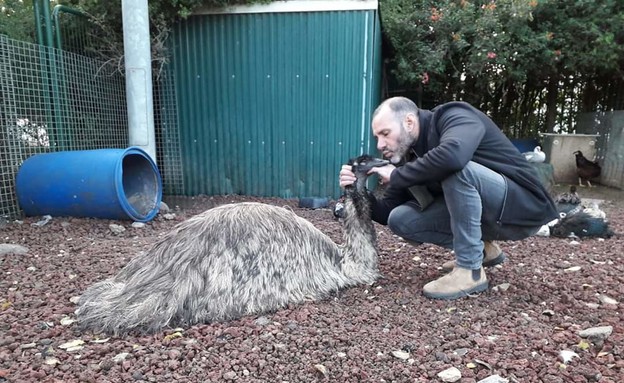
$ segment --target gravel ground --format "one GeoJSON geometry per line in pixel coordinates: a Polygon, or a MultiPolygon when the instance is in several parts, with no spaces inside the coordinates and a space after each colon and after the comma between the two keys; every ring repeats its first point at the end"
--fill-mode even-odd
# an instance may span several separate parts
{"type": "MultiPolygon", "coordinates": [[[[391,234],[386,228],[378,225],[381,278],[371,286],[360,286],[340,291],[327,300],[288,307],[273,313],[222,323],[205,324],[148,335],[132,334],[117,339],[78,330],[73,322],[76,296],[93,283],[115,274],[126,262],[179,222],[208,208],[224,203],[254,200],[292,208],[296,213],[308,219],[338,242],[342,241],[340,226],[328,209],[312,210],[298,209],[296,201],[228,196],[220,197],[165,198],[174,217],[162,214],[142,228],[132,227],[131,222],[76,218],[54,218],[43,226],[34,226],[42,217],[31,217],[2,226],[0,243],[23,245],[28,252],[0,254],[0,382],[330,382],[477,382],[490,377],[490,382],[624,382],[624,315],[620,306],[624,290],[624,237],[578,240],[534,237],[521,241],[500,243],[509,261],[488,271],[491,288],[480,295],[456,301],[433,301],[422,297],[421,286],[442,274],[439,266],[451,257],[448,251],[432,245],[412,247],[391,234]],[[611,325],[613,332],[587,336],[582,330],[611,325]],[[116,235],[108,225],[122,225],[127,230],[116,235]],[[437,375],[448,369],[449,378],[437,375]],[[452,378],[452,367],[461,377],[452,378]]],[[[624,234],[624,204],[621,191],[598,188],[579,190],[583,196],[607,200],[602,205],[615,232],[624,234]]]]}

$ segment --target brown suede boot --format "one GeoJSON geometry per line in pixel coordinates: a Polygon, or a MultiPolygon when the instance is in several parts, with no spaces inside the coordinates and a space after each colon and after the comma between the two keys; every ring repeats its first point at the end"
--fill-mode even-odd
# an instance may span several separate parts
{"type": "Polygon", "coordinates": [[[428,298],[450,300],[463,297],[486,290],[488,287],[488,282],[483,267],[476,270],[465,269],[460,267],[455,267],[451,272],[433,281],[426,284],[423,288],[424,295],[428,298]]]}
{"type": "MultiPolygon", "coordinates": [[[[482,267],[491,267],[502,263],[506,260],[506,255],[502,251],[498,245],[492,241],[484,241],[484,255],[482,263],[482,267]]],[[[443,271],[450,271],[455,267],[456,263],[454,260],[445,262],[442,266],[443,271]]]]}

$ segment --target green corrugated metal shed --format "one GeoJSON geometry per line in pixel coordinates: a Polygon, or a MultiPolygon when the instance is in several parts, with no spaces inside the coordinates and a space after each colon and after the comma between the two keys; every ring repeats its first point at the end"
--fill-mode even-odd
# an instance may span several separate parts
{"type": "Polygon", "coordinates": [[[231,8],[217,12],[201,10],[177,26],[172,36],[174,53],[171,62],[175,80],[184,189],[187,195],[208,194],[238,194],[289,198],[307,196],[339,196],[337,177],[340,167],[348,158],[365,152],[376,153],[374,140],[370,133],[370,116],[380,97],[381,36],[377,1],[283,1],[266,5],[231,8]]]}

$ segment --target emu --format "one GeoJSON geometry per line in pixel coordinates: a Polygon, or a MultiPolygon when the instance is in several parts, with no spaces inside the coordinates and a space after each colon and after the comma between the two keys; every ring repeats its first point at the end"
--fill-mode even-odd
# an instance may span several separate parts
{"type": "Polygon", "coordinates": [[[345,215],[343,222],[343,245],[337,245],[327,236],[307,221],[286,208],[252,202],[223,205],[210,209],[179,224],[148,250],[134,258],[113,277],[94,284],[81,295],[76,312],[80,329],[119,335],[133,331],[153,333],[167,326],[181,326],[236,319],[243,316],[271,312],[288,305],[306,300],[320,300],[339,289],[360,284],[372,284],[378,277],[378,254],[376,248],[376,234],[370,215],[370,206],[366,188],[367,172],[373,167],[386,165],[388,161],[364,155],[349,161],[356,176],[355,184],[346,188],[345,215]]]}

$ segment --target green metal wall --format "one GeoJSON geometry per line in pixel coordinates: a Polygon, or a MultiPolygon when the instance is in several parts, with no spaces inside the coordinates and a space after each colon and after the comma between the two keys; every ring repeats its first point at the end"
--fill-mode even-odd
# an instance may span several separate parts
{"type": "Polygon", "coordinates": [[[323,196],[338,197],[340,192],[336,177],[341,164],[349,158],[364,152],[376,153],[374,140],[370,133],[370,114],[379,101],[381,42],[378,13],[374,10],[348,11],[196,15],[179,24],[173,34],[174,55],[171,61],[176,87],[185,194],[237,194],[280,197],[323,196]]]}

